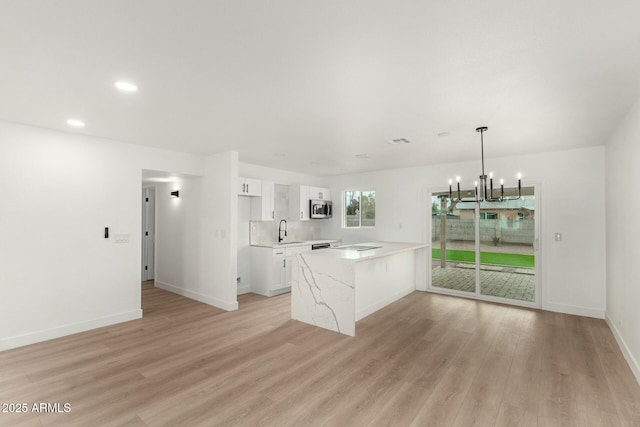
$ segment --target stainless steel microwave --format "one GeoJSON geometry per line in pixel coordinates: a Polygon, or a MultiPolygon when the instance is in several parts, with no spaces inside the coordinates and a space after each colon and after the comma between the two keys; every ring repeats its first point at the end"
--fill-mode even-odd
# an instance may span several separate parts
{"type": "Polygon", "coordinates": [[[317,219],[328,218],[332,218],[332,202],[324,200],[310,200],[310,218],[317,219]]]}

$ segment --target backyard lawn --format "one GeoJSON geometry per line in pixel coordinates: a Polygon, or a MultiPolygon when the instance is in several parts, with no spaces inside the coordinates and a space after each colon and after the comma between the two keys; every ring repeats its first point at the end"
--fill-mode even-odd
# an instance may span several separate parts
{"type": "MultiPolygon", "coordinates": [[[[480,252],[480,260],[482,264],[486,264],[508,266],[527,268],[532,268],[535,266],[534,255],[503,253],[489,252],[480,252]]],[[[446,250],[446,257],[447,261],[475,262],[475,251],[459,250],[446,250]]],[[[440,259],[441,255],[441,249],[432,248],[432,259],[440,259]]]]}

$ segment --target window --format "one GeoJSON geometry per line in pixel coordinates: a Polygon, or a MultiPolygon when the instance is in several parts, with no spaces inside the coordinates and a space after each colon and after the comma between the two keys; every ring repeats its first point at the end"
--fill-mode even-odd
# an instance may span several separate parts
{"type": "Polygon", "coordinates": [[[375,226],[375,198],[376,194],[375,190],[360,191],[354,190],[353,191],[344,191],[344,207],[343,227],[348,228],[373,227],[375,226]]]}
{"type": "Polygon", "coordinates": [[[497,219],[498,217],[497,213],[486,212],[481,212],[480,215],[480,219],[497,219]]]}

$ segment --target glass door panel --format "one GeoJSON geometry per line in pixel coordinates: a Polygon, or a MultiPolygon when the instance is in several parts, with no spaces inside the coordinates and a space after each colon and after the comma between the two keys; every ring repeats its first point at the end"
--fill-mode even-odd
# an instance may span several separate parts
{"type": "Polygon", "coordinates": [[[431,246],[432,252],[431,287],[476,294],[476,247],[475,240],[476,232],[474,203],[460,203],[452,207],[448,192],[432,193],[432,242],[431,246]],[[470,209],[460,209],[461,205],[468,205],[470,209]]]}
{"type": "MultiPolygon", "coordinates": [[[[535,196],[533,187],[523,187],[522,192],[523,196],[518,200],[514,200],[498,203],[482,202],[479,207],[480,247],[480,291],[481,295],[535,303],[536,299],[535,291],[536,287],[534,242],[535,238],[535,196]]],[[[505,194],[515,193],[515,189],[505,189],[505,194]]]]}

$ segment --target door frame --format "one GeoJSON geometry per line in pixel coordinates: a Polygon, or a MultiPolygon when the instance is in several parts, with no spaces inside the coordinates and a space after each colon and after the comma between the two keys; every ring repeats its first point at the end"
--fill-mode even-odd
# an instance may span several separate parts
{"type": "MultiPolygon", "coordinates": [[[[545,281],[543,276],[544,260],[541,241],[542,229],[541,214],[542,182],[537,180],[522,182],[522,187],[533,187],[535,196],[534,241],[535,271],[535,301],[531,302],[484,295],[480,294],[480,259],[478,255],[480,243],[479,239],[480,229],[476,224],[475,230],[476,238],[475,244],[476,250],[476,287],[475,292],[468,292],[436,287],[432,287],[432,230],[433,222],[431,218],[431,210],[433,193],[448,192],[448,187],[440,186],[425,187],[425,193],[423,211],[423,217],[426,223],[425,232],[425,242],[428,242],[427,259],[427,291],[437,293],[511,305],[540,309],[542,305],[545,281]]],[[[477,205],[475,218],[479,218],[477,205]]]]}
{"type": "Polygon", "coordinates": [[[142,196],[141,198],[142,208],[141,246],[141,277],[142,281],[155,280],[155,247],[156,225],[156,190],[155,186],[146,186],[142,188],[142,196]],[[149,198],[148,202],[144,199],[149,198]],[[148,236],[144,233],[149,232],[148,236]],[[147,268],[145,271],[145,265],[147,268]]]}

